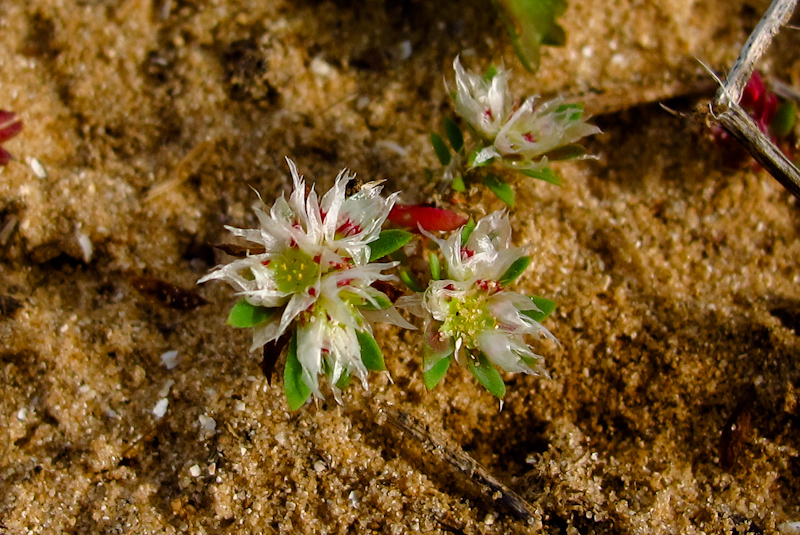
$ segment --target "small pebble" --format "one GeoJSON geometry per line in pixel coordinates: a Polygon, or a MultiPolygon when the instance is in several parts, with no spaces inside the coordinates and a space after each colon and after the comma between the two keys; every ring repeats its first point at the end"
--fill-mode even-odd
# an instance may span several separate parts
{"type": "Polygon", "coordinates": [[[47,173],[40,161],[38,159],[31,157],[27,158],[27,162],[36,176],[41,179],[47,178],[47,173]]]}
{"type": "Polygon", "coordinates": [[[206,415],[200,415],[199,418],[200,425],[203,430],[209,432],[214,432],[216,428],[216,423],[215,419],[206,415]]]}
{"type": "Polygon", "coordinates": [[[176,350],[165,351],[161,356],[162,362],[168,370],[174,369],[178,364],[178,351],[176,350]]]}
{"type": "Polygon", "coordinates": [[[200,469],[199,465],[195,464],[196,465],[191,466],[189,470],[190,473],[192,477],[199,477],[201,473],[201,469],[200,469]]]}
{"type": "Polygon", "coordinates": [[[156,404],[152,411],[153,415],[158,419],[162,418],[166,413],[168,406],[169,402],[167,398],[162,398],[156,404]]]}

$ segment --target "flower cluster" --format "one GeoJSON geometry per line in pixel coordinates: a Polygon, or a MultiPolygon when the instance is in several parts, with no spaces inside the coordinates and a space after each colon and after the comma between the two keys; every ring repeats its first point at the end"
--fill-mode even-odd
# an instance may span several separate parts
{"type": "MultiPolygon", "coordinates": [[[[4,142],[12,138],[21,132],[23,125],[22,121],[16,119],[16,114],[13,112],[0,109],[0,145],[4,142]]],[[[0,146],[0,166],[5,166],[11,161],[11,154],[0,146]]]]}
{"type": "Polygon", "coordinates": [[[409,328],[414,328],[400,316],[389,298],[372,284],[393,279],[385,271],[397,264],[370,262],[403,245],[411,236],[382,235],[381,227],[395,202],[396,193],[384,199],[378,183],[365,184],[354,194],[346,197],[346,185],[353,177],[342,170],[332,188],[320,200],[313,188],[307,193],[305,183],[292,161],[287,159],[295,187],[288,200],[280,197],[268,211],[263,202],[254,209],[261,226],[256,229],[227,228],[235,235],[255,244],[245,257],[216,268],[198,281],[222,280],[234,287],[242,297],[229,315],[229,324],[238,327],[252,327],[254,331],[252,350],[277,340],[286,332],[292,331],[284,376],[287,397],[293,409],[302,405],[311,394],[321,399],[319,375],[326,375],[337,401],[352,374],[361,379],[365,387],[368,370],[385,370],[383,358],[372,335],[371,321],[382,321],[409,328]]]}
{"type": "Polygon", "coordinates": [[[598,128],[584,122],[581,105],[565,104],[558,98],[534,107],[537,97],[530,97],[517,106],[510,95],[508,87],[508,72],[501,69],[484,76],[464,70],[458,57],[454,61],[456,89],[454,96],[455,111],[467,124],[477,144],[468,158],[469,166],[473,168],[495,161],[503,166],[518,170],[537,171],[548,167],[548,161],[583,156],[583,151],[570,146],[581,138],[601,132],[598,128]]]}
{"type": "Polygon", "coordinates": [[[431,389],[444,377],[452,359],[468,367],[478,381],[497,397],[504,396],[505,386],[493,364],[509,372],[544,374],[540,356],[532,352],[525,340],[525,334],[556,340],[551,333],[539,323],[552,309],[552,302],[539,298],[534,299],[508,290],[508,286],[526,269],[531,261],[520,248],[511,246],[511,229],[507,215],[502,212],[494,212],[477,223],[464,226],[444,241],[428,234],[439,247],[443,261],[431,253],[430,260],[432,279],[424,292],[400,299],[397,304],[424,320],[423,370],[426,386],[431,389]]]}

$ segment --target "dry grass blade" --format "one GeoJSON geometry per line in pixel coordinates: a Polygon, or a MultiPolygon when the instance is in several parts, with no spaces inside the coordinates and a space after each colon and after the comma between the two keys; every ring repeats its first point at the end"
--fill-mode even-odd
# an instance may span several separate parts
{"type": "Polygon", "coordinates": [[[489,491],[493,498],[504,504],[516,517],[529,522],[534,519],[533,507],[522,497],[498,480],[473,458],[456,445],[452,444],[444,437],[429,430],[427,426],[408,413],[380,404],[377,411],[384,415],[392,426],[407,433],[427,449],[447,462],[479,486],[489,491]]]}

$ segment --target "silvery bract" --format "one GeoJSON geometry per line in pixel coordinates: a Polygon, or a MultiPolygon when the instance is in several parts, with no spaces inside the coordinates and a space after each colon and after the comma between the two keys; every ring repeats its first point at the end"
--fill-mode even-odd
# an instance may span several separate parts
{"type": "Polygon", "coordinates": [[[548,166],[548,155],[557,149],[571,145],[582,138],[600,132],[599,128],[584,121],[580,106],[565,104],[561,98],[547,101],[534,108],[537,97],[530,97],[516,108],[508,90],[508,72],[500,68],[490,79],[462,69],[458,56],[453,62],[456,76],[456,91],[454,95],[455,112],[461,116],[476,136],[478,142],[470,162],[474,168],[493,160],[506,167],[521,170],[539,170],[548,166]]]}
{"type": "Polygon", "coordinates": [[[521,249],[511,246],[511,230],[508,218],[503,212],[494,212],[478,222],[466,241],[462,244],[462,228],[444,241],[429,235],[440,247],[444,263],[443,280],[432,280],[425,292],[398,300],[398,305],[423,318],[425,323],[425,338],[423,371],[430,371],[443,359],[453,357],[462,364],[477,363],[482,353],[492,363],[509,372],[544,373],[540,356],[534,353],[524,339],[525,335],[555,339],[548,330],[524,312],[538,310],[530,297],[506,290],[506,274],[522,261],[526,267],[528,260],[521,249]]]}
{"type": "Polygon", "coordinates": [[[334,186],[320,200],[313,188],[307,192],[306,185],[292,161],[287,158],[293,180],[293,191],[288,199],[280,197],[269,210],[263,202],[254,208],[261,227],[254,229],[227,228],[236,236],[263,247],[264,251],[217,267],[199,281],[222,280],[233,286],[250,306],[263,307],[265,319],[254,326],[252,350],[277,339],[290,329],[296,328],[297,357],[302,367],[302,382],[318,397],[322,397],[317,376],[326,373],[338,401],[339,393],[336,385],[342,377],[358,376],[366,387],[367,369],[362,361],[358,335],[372,335],[370,320],[384,321],[406,327],[411,327],[398,313],[384,294],[371,286],[374,282],[390,280],[394,277],[383,272],[397,263],[370,263],[370,244],[378,238],[383,224],[395,201],[396,193],[386,198],[381,196],[381,186],[376,183],[364,184],[356,194],[345,197],[346,184],[354,177],[343,170],[337,177],[334,186]]]}

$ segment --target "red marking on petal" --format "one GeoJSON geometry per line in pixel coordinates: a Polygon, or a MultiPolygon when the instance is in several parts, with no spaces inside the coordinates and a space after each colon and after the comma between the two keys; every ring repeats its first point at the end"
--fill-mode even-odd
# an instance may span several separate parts
{"type": "Polygon", "coordinates": [[[429,207],[414,205],[409,206],[395,205],[387,218],[394,224],[416,230],[419,226],[428,231],[452,231],[458,229],[467,222],[467,218],[448,210],[433,207],[429,207]]]}
{"type": "Polygon", "coordinates": [[[530,132],[527,133],[523,135],[524,138],[527,142],[532,143],[536,142],[536,139],[534,135],[530,132]]]}

